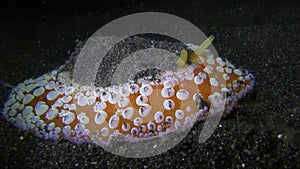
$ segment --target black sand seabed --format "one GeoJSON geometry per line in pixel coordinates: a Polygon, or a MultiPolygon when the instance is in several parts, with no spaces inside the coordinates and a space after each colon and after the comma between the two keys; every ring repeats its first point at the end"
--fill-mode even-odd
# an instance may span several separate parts
{"type": "MultiPolygon", "coordinates": [[[[172,149],[160,155],[143,159],[130,159],[114,155],[105,151],[100,147],[90,144],[83,144],[79,145],[63,140],[56,141],[39,139],[32,134],[24,132],[10,125],[2,117],[0,124],[0,168],[167,168],[300,168],[300,116],[299,95],[300,91],[299,20],[299,2],[274,2],[262,1],[252,2],[232,1],[228,2],[218,1],[175,1],[171,2],[149,1],[126,1],[121,3],[116,0],[112,2],[87,4],[44,1],[40,3],[24,4],[10,3],[0,13],[0,71],[1,83],[15,85],[30,77],[36,77],[56,68],[64,63],[69,58],[69,51],[73,51],[76,45],[76,40],[85,40],[104,24],[126,14],[147,11],[156,11],[165,12],[177,15],[192,22],[204,31],[206,35],[212,34],[216,37],[214,45],[221,56],[226,58],[236,65],[247,69],[256,76],[255,91],[242,100],[236,108],[227,118],[222,120],[218,128],[210,139],[203,144],[198,144],[198,138],[202,125],[197,123],[187,137],[172,149]],[[70,7],[77,7],[76,10],[70,7]]],[[[11,90],[4,85],[0,89],[0,102],[1,108],[11,90]]]]}

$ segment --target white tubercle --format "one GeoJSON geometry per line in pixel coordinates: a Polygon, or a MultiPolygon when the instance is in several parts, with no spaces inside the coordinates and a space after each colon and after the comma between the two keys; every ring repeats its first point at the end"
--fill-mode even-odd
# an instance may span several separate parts
{"type": "Polygon", "coordinates": [[[166,80],[166,82],[165,80],[163,84],[164,86],[165,87],[169,88],[174,87],[172,81],[168,80],[166,80]]]}
{"type": "Polygon", "coordinates": [[[179,100],[184,100],[188,99],[189,95],[189,92],[188,91],[184,89],[181,89],[177,91],[176,96],[179,100]]]}
{"type": "Polygon", "coordinates": [[[35,88],[38,86],[35,84],[30,84],[27,86],[25,86],[25,90],[26,92],[30,92],[35,88]]]}
{"type": "Polygon", "coordinates": [[[184,78],[188,80],[192,80],[194,78],[194,74],[193,71],[188,71],[184,73],[184,78]]]}
{"type": "Polygon", "coordinates": [[[117,127],[119,123],[119,119],[120,121],[119,116],[115,115],[114,115],[110,117],[112,118],[109,119],[109,127],[112,129],[118,128],[117,127]]]}
{"type": "Polygon", "coordinates": [[[133,122],[135,126],[140,126],[143,122],[143,121],[141,117],[136,117],[138,118],[135,118],[133,122]]]}
{"type": "Polygon", "coordinates": [[[148,130],[154,130],[155,128],[155,124],[153,122],[149,122],[147,125],[148,130]]]}
{"type": "Polygon", "coordinates": [[[204,82],[203,78],[199,76],[195,76],[194,79],[194,83],[198,85],[202,84],[204,82]]]}
{"type": "Polygon", "coordinates": [[[101,95],[104,91],[105,90],[99,87],[96,87],[94,90],[94,96],[96,97],[100,97],[101,95]]]}
{"type": "Polygon", "coordinates": [[[104,122],[107,117],[107,113],[104,111],[100,111],[96,113],[95,118],[94,120],[96,124],[100,125],[104,122]]]}
{"type": "Polygon", "coordinates": [[[175,115],[176,118],[179,119],[183,119],[185,115],[184,111],[180,110],[176,110],[175,115]]]}
{"type": "Polygon", "coordinates": [[[122,130],[125,131],[125,132],[130,130],[130,124],[125,122],[125,123],[122,124],[122,130]]]}
{"type": "Polygon", "coordinates": [[[180,129],[181,125],[182,124],[178,121],[176,121],[174,125],[175,127],[175,129],[180,129]]]}
{"type": "Polygon", "coordinates": [[[86,127],[85,124],[79,123],[75,125],[74,130],[78,135],[83,135],[83,131],[84,131],[86,127]]]}
{"type": "Polygon", "coordinates": [[[207,74],[204,72],[199,72],[198,75],[199,76],[204,79],[207,79],[207,74]]]}
{"type": "Polygon", "coordinates": [[[55,91],[50,91],[47,95],[47,97],[46,95],[47,100],[51,101],[57,98],[59,94],[59,92],[54,90],[55,91]]]}
{"type": "Polygon", "coordinates": [[[78,98],[77,103],[79,106],[86,106],[87,104],[87,97],[86,96],[82,96],[78,98]]]}
{"type": "Polygon", "coordinates": [[[223,74],[222,76],[224,80],[229,80],[230,78],[231,77],[227,74],[223,74]]]}
{"type": "Polygon", "coordinates": [[[67,96],[62,97],[62,102],[65,103],[69,103],[72,99],[72,97],[70,96],[65,95],[67,96]]]}
{"type": "Polygon", "coordinates": [[[41,101],[39,101],[35,106],[35,111],[36,115],[40,116],[41,115],[45,113],[49,108],[49,107],[45,102],[41,101]]]}
{"type": "Polygon", "coordinates": [[[67,87],[65,91],[65,95],[69,95],[73,94],[73,93],[75,90],[75,88],[71,87],[67,87]]]}
{"type": "Polygon", "coordinates": [[[85,112],[80,112],[77,116],[78,121],[83,124],[88,124],[90,121],[89,117],[87,117],[85,112]]]}
{"type": "Polygon", "coordinates": [[[96,97],[92,95],[88,97],[87,100],[87,104],[89,105],[93,105],[96,101],[96,97]]]}
{"type": "Polygon", "coordinates": [[[129,88],[125,86],[121,88],[119,92],[122,97],[128,97],[130,95],[129,88]]]}
{"type": "Polygon", "coordinates": [[[167,116],[166,119],[167,122],[172,123],[173,123],[173,117],[171,116],[167,116]]]}
{"type": "Polygon", "coordinates": [[[164,108],[167,110],[171,110],[175,108],[175,102],[173,101],[174,100],[168,99],[164,101],[163,104],[164,108]]]}
{"type": "Polygon", "coordinates": [[[109,99],[109,103],[114,104],[118,103],[118,102],[120,99],[120,95],[116,93],[112,93],[109,99]]]}
{"type": "Polygon", "coordinates": [[[191,107],[189,106],[187,106],[186,109],[187,112],[190,112],[191,111],[191,107]]]}
{"type": "Polygon", "coordinates": [[[46,80],[41,79],[36,82],[37,86],[44,86],[49,82],[46,80]]]}
{"type": "Polygon", "coordinates": [[[160,123],[163,122],[164,118],[164,116],[163,112],[159,111],[158,111],[154,114],[154,118],[156,123],[160,123]]]}
{"type": "Polygon", "coordinates": [[[138,132],[137,128],[133,127],[131,130],[131,134],[136,135],[138,132]]]}
{"type": "Polygon", "coordinates": [[[215,64],[215,60],[212,56],[212,58],[207,59],[207,63],[211,65],[214,65],[215,64]]]}
{"type": "Polygon", "coordinates": [[[224,67],[222,66],[225,66],[226,62],[223,61],[222,58],[218,57],[217,59],[216,57],[216,61],[220,66],[224,67]]]}
{"type": "Polygon", "coordinates": [[[204,72],[209,73],[207,74],[211,74],[212,70],[213,72],[213,67],[209,65],[208,65],[204,68],[204,72]]]}
{"type": "Polygon", "coordinates": [[[109,134],[109,129],[107,127],[103,127],[100,132],[102,133],[100,134],[104,137],[107,137],[109,134]]]}
{"type": "Polygon", "coordinates": [[[93,106],[93,110],[96,112],[99,112],[106,108],[107,106],[107,104],[105,102],[101,101],[99,102],[95,102],[97,103],[93,106]]]}
{"type": "Polygon", "coordinates": [[[217,87],[219,83],[217,79],[215,78],[210,78],[210,83],[211,85],[216,87],[216,85],[217,87]]]}
{"type": "Polygon", "coordinates": [[[217,66],[216,69],[218,72],[223,73],[224,72],[224,68],[221,66],[217,66]]]}
{"type": "Polygon", "coordinates": [[[76,106],[73,102],[72,104],[70,104],[68,109],[71,110],[76,110],[77,107],[76,106]]]}
{"type": "Polygon", "coordinates": [[[234,69],[233,71],[236,75],[241,76],[242,75],[242,71],[239,69],[234,69]]]}
{"type": "Polygon", "coordinates": [[[148,115],[150,112],[152,107],[150,105],[146,104],[142,105],[141,106],[139,109],[139,115],[143,117],[149,116],[148,115]]]}
{"type": "Polygon", "coordinates": [[[44,87],[40,87],[38,88],[33,91],[33,95],[37,97],[41,95],[45,92],[45,88],[44,87]]]}
{"type": "Polygon", "coordinates": [[[132,107],[128,107],[122,111],[122,115],[124,119],[131,119],[131,117],[132,117],[134,113],[134,109],[132,107]]]}
{"type": "Polygon", "coordinates": [[[138,105],[140,106],[147,103],[148,102],[148,98],[147,97],[143,95],[139,95],[136,99],[137,106],[138,105]]]}
{"type": "Polygon", "coordinates": [[[69,112],[64,115],[62,120],[64,124],[68,124],[67,125],[72,123],[75,119],[75,114],[71,112],[67,111],[69,112]]]}
{"type": "Polygon", "coordinates": [[[15,116],[17,113],[17,111],[13,109],[14,110],[10,110],[8,114],[10,114],[8,115],[12,117],[15,116]]]}
{"type": "Polygon", "coordinates": [[[54,129],[55,127],[55,123],[53,122],[49,123],[47,126],[47,130],[49,130],[49,131],[54,129]]]}
{"type": "Polygon", "coordinates": [[[115,93],[119,93],[121,89],[121,87],[119,86],[113,86],[112,88],[112,92],[115,93]]]}
{"type": "Polygon", "coordinates": [[[32,101],[34,98],[35,97],[31,94],[25,94],[23,98],[22,103],[25,105],[32,101]]]}
{"type": "Polygon", "coordinates": [[[111,94],[109,92],[103,91],[105,92],[102,92],[100,97],[102,101],[108,101],[110,97],[111,94]]]}
{"type": "Polygon", "coordinates": [[[24,94],[20,92],[19,91],[16,95],[16,99],[19,101],[22,101],[23,97],[24,99],[24,94]]]}
{"type": "Polygon", "coordinates": [[[131,94],[135,94],[135,93],[139,92],[139,86],[136,84],[130,84],[128,89],[131,94]]]}
{"type": "Polygon", "coordinates": [[[57,118],[58,112],[59,111],[55,108],[50,108],[46,114],[46,119],[51,120],[53,120],[56,116],[57,118]]]}
{"type": "Polygon", "coordinates": [[[118,101],[118,105],[120,108],[124,108],[128,106],[130,102],[131,101],[127,98],[122,98],[118,101]]]}
{"type": "Polygon", "coordinates": [[[26,106],[22,111],[23,118],[24,117],[26,117],[30,115],[31,113],[32,115],[33,108],[30,106],[26,106]]]}
{"type": "Polygon", "coordinates": [[[154,89],[150,86],[152,85],[142,85],[142,87],[140,89],[140,93],[143,95],[148,96],[152,94],[153,90],[154,89]]]}
{"type": "Polygon", "coordinates": [[[63,134],[68,135],[69,135],[69,133],[71,129],[72,128],[68,125],[64,126],[62,130],[63,134]]]}
{"type": "Polygon", "coordinates": [[[225,72],[229,74],[231,74],[232,73],[232,69],[228,67],[225,67],[225,72]]]}
{"type": "Polygon", "coordinates": [[[173,87],[164,87],[161,91],[161,93],[162,97],[167,98],[172,97],[175,93],[175,91],[173,87]]]}

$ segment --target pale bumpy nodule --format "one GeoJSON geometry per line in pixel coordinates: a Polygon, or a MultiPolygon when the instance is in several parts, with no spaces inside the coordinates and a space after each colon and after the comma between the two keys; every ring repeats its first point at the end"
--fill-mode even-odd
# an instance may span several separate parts
{"type": "MultiPolygon", "coordinates": [[[[247,92],[253,88],[254,82],[254,76],[247,71],[235,68],[231,63],[220,58],[215,58],[209,50],[205,50],[201,55],[196,57],[196,63],[195,61],[190,64],[185,63],[179,72],[163,71],[151,78],[141,78],[134,82],[132,81],[120,86],[113,86],[104,88],[92,86],[82,86],[71,81],[72,72],[59,69],[43,75],[35,79],[29,79],[17,85],[11,92],[2,112],[3,117],[9,122],[23,130],[30,130],[38,136],[47,139],[56,139],[63,137],[69,140],[77,143],[86,142],[94,142],[107,145],[113,139],[117,137],[123,137],[130,141],[138,141],[162,136],[171,132],[175,132],[183,130],[190,127],[196,119],[205,119],[209,111],[214,112],[223,111],[222,105],[225,105],[225,114],[229,113],[240,98],[244,97],[247,92]],[[220,87],[220,92],[214,92],[212,88],[220,87]]],[[[196,55],[192,53],[189,55],[196,55]]]]}

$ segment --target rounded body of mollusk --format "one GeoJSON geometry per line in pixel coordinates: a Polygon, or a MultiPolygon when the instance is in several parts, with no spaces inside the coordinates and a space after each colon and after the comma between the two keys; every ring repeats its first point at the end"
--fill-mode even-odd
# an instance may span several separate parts
{"type": "Polygon", "coordinates": [[[74,83],[71,78],[71,72],[67,71],[55,70],[35,79],[29,79],[18,85],[12,90],[8,100],[5,104],[2,114],[4,118],[15,126],[25,130],[29,130],[33,132],[38,136],[47,139],[56,139],[63,137],[69,140],[77,143],[86,142],[92,142],[107,144],[113,139],[117,137],[124,137],[128,140],[132,140],[137,141],[162,136],[171,132],[181,131],[191,127],[197,119],[205,119],[209,111],[229,113],[240,98],[253,88],[254,83],[254,79],[253,75],[244,70],[237,69],[230,63],[220,58],[216,58],[207,50],[201,55],[196,57],[198,61],[191,64],[186,64],[178,72],[164,71],[160,72],[152,81],[145,78],[138,79],[136,82],[129,82],[120,86],[103,87],[89,86],[84,86],[74,83]]]}

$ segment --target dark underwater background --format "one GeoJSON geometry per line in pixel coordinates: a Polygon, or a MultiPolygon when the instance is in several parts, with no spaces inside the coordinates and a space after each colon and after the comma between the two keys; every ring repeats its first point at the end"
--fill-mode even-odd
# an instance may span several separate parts
{"type": "Polygon", "coordinates": [[[172,149],[160,155],[142,159],[129,159],[112,154],[93,144],[77,144],[62,140],[54,141],[41,139],[28,132],[21,131],[5,121],[1,116],[0,121],[0,168],[150,168],[300,168],[300,101],[299,97],[300,89],[300,42],[299,33],[300,5],[299,1],[282,1],[256,0],[252,1],[234,0],[175,0],[171,1],[147,0],[119,0],[89,1],[45,0],[43,1],[6,1],[1,4],[0,17],[0,107],[2,108],[11,90],[10,86],[14,86],[28,78],[34,78],[57,68],[67,60],[79,42],[83,42],[102,26],[111,21],[128,14],[153,11],[169,13],[184,18],[197,26],[207,35],[214,35],[215,39],[213,43],[220,56],[229,60],[237,66],[247,69],[255,75],[256,79],[255,90],[240,102],[228,117],[221,120],[220,124],[208,141],[202,144],[197,143],[203,124],[197,123],[190,132],[188,136],[172,149]]]}

